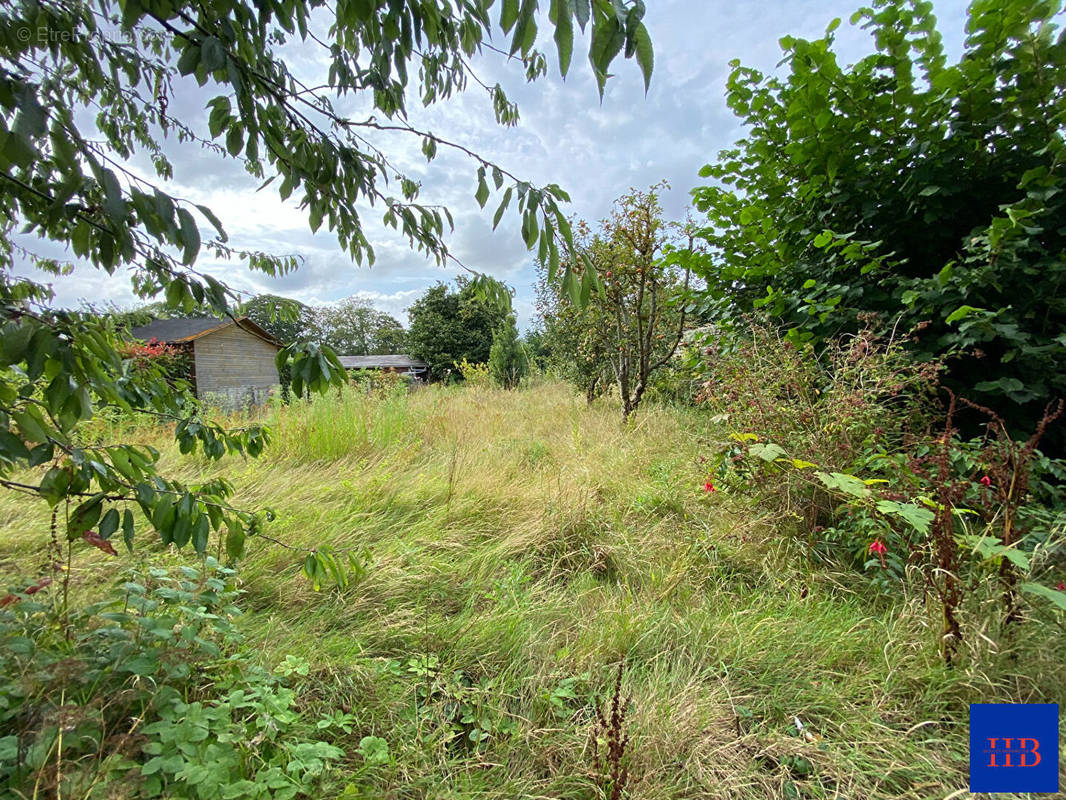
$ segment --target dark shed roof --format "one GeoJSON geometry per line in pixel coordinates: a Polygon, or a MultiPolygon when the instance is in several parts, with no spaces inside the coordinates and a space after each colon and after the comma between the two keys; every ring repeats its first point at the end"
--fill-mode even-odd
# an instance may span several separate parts
{"type": "Polygon", "coordinates": [[[153,339],[167,343],[188,342],[207,334],[234,324],[252,334],[274,345],[283,346],[280,342],[259,326],[246,317],[220,320],[214,317],[197,317],[154,320],[147,325],[131,328],[131,336],[145,341],[153,339]]]}
{"type": "Polygon", "coordinates": [[[390,354],[386,355],[366,356],[340,356],[339,360],[346,369],[367,369],[400,368],[414,370],[421,370],[428,369],[428,363],[400,354],[390,354]]]}

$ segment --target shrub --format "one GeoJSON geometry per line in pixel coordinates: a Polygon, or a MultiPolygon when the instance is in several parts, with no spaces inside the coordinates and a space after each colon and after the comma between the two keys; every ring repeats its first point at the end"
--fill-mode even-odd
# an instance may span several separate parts
{"type": "Polygon", "coordinates": [[[858,334],[831,341],[819,355],[811,346],[797,345],[773,329],[752,324],[744,336],[706,342],[703,347],[705,379],[698,399],[733,431],[732,441],[716,457],[718,480],[758,481],[763,502],[770,502],[778,515],[801,522],[808,529],[828,523],[834,512],[833,498],[824,481],[812,480],[810,470],[839,474],[864,473],[892,465],[885,456],[902,450],[906,441],[927,436],[933,416],[938,369],[937,364],[915,364],[908,358],[898,337],[881,335],[868,327],[858,334]],[[778,459],[788,455],[790,469],[782,470],[778,459]],[[768,469],[776,472],[775,480],[763,480],[768,469]],[[740,467],[748,454],[758,458],[740,467]]]}
{"type": "Polygon", "coordinates": [[[757,496],[775,517],[793,519],[792,531],[804,537],[808,556],[864,569],[886,590],[916,575],[943,612],[942,650],[946,663],[952,664],[964,635],[961,615],[966,598],[992,579],[1001,591],[1004,623],[1022,620],[1021,594],[1066,611],[1066,595],[1061,580],[1066,510],[1059,485],[1066,476],[1066,463],[1045,457],[1036,447],[1042,435],[1062,412],[1062,405],[1050,405],[1028,441],[1011,440],[1005,421],[990,410],[962,401],[990,418],[983,437],[963,442],[954,425],[957,401],[951,393],[944,421],[934,428],[936,365],[911,363],[898,342],[867,330],[856,336],[829,342],[822,359],[765,329],[753,328],[750,337],[722,348],[708,347],[704,399],[734,431],[715,457],[705,489],[712,490],[715,483],[757,496]]]}
{"type": "Polygon", "coordinates": [[[494,331],[492,345],[490,349],[488,366],[493,380],[497,385],[507,389],[514,389],[529,372],[529,358],[524,344],[519,341],[514,315],[510,315],[494,331]]]}
{"type": "Polygon", "coordinates": [[[464,358],[455,364],[455,368],[459,373],[465,383],[472,387],[479,388],[485,388],[491,385],[492,380],[490,366],[486,363],[471,363],[464,358]]]}
{"type": "Polygon", "coordinates": [[[103,601],[69,609],[62,598],[50,598],[41,581],[4,598],[0,624],[0,731],[0,790],[29,797],[42,789],[55,796],[88,796],[106,783],[112,793],[122,784],[131,795],[208,799],[234,797],[285,799],[308,791],[343,751],[310,735],[310,728],[295,709],[295,695],[284,679],[260,667],[240,648],[241,638],[231,620],[238,613],[232,572],[207,557],[202,570],[184,566],[176,572],[158,568],[127,575],[103,601]]]}

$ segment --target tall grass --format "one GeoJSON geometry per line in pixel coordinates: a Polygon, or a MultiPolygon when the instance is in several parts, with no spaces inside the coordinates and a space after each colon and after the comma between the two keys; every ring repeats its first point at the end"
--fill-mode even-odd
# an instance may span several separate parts
{"type": "MultiPolygon", "coordinates": [[[[633,699],[627,717],[629,798],[931,798],[964,791],[967,784],[967,702],[1066,701],[1066,645],[1061,630],[1019,634],[1008,651],[978,653],[955,671],[942,667],[921,599],[884,597],[841,575],[805,567],[760,511],[726,495],[705,493],[699,458],[721,433],[697,413],[648,406],[625,428],[609,403],[591,407],[564,386],[548,383],[521,392],[436,388],[379,399],[352,391],[269,411],[274,440],[261,459],[209,465],[179,458],[160,432],[143,432],[164,450],[165,467],[191,478],[218,470],[234,480],[242,506],[271,506],[279,515],[269,534],[296,547],[367,548],[372,554],[366,578],[344,590],[313,591],[300,577],[293,552],[253,541],[241,569],[247,614],[241,625],[268,663],[293,653],[312,662],[312,688],[300,701],[310,713],[350,707],[358,724],[342,743],[351,755],[323,796],[410,798],[594,798],[604,791],[589,739],[598,707],[611,693],[617,664],[624,658],[623,693],[633,699]],[[355,751],[365,735],[384,736],[393,755],[389,764],[370,768],[355,751]],[[478,745],[449,736],[473,725],[489,735],[478,745]]],[[[0,497],[0,558],[12,568],[31,569],[44,551],[46,520],[40,508],[0,497]]],[[[101,555],[77,565],[75,579],[86,593],[111,566],[101,555]]]]}

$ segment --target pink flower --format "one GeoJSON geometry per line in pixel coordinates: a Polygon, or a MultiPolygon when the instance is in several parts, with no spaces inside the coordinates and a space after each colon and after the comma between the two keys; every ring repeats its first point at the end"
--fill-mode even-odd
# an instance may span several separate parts
{"type": "Polygon", "coordinates": [[[887,551],[886,546],[877,538],[869,547],[869,553],[878,555],[879,557],[884,555],[887,551]]]}
{"type": "Polygon", "coordinates": [[[703,487],[705,492],[715,492],[717,491],[712,482],[708,480],[703,487]]]}
{"type": "Polygon", "coordinates": [[[992,482],[990,477],[988,475],[984,475],[979,481],[982,485],[986,487],[990,487],[992,482]]]}

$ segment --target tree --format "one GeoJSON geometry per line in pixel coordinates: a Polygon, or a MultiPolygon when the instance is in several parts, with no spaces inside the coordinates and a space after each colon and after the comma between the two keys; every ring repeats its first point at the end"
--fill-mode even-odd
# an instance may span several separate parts
{"type": "MultiPolygon", "coordinates": [[[[159,475],[155,450],[121,442],[101,443],[81,429],[101,406],[171,420],[181,451],[217,459],[227,452],[257,456],[269,436],[258,424],[231,431],[211,423],[194,399],[151,369],[134,369],[118,355],[119,334],[113,321],[91,314],[52,310],[50,289],[12,274],[15,254],[63,279],[63,266],[14,239],[14,227],[69,249],[78,260],[110,273],[127,268],[139,298],[163,298],[169,310],[207,307],[220,317],[231,313],[236,293],[196,265],[204,252],[273,276],[299,267],[299,259],[234,247],[215,212],[168,192],[166,183],[176,177],[165,146],[169,137],[196,143],[210,156],[240,160],[247,172],[284,198],[295,197],[314,231],[325,225],[359,264],[375,257],[363,228],[360,203],[380,209],[384,222],[443,264],[450,257],[444,236],[452,221],[446,209],[419,201],[419,183],[395,169],[384,142],[388,135],[416,139],[430,161],[441,148],[463,153],[476,165],[476,199],[484,206],[493,188],[502,193],[497,222],[514,199],[526,241],[556,265],[573,244],[559,205],[567,196],[557,185],[534,186],[465,148],[408,123],[406,99],[417,96],[426,104],[446,100],[476,80],[468,59],[485,49],[494,27],[488,0],[343,0],[331,6],[287,0],[268,3],[221,0],[192,6],[147,0],[53,1],[4,5],[0,22],[0,485],[41,498],[55,509],[71,502],[67,538],[101,548],[119,529],[132,547],[137,513],[165,542],[204,554],[213,535],[235,559],[265,517],[229,507],[230,484],[222,477],[193,486],[159,475]],[[321,80],[307,85],[292,74],[279,47],[286,42],[317,50],[304,63],[326,62],[321,80]],[[356,96],[368,116],[348,118],[337,110],[336,99],[356,96]],[[203,99],[208,113],[203,121],[173,111],[203,99]]],[[[563,75],[573,54],[574,28],[592,27],[588,54],[602,94],[611,61],[624,50],[649,77],[653,61],[640,0],[552,3],[551,22],[563,75]]],[[[313,342],[295,342],[280,352],[279,368],[290,368],[294,394],[339,384],[346,374],[332,351],[313,342]]],[[[546,73],[547,61],[533,49],[539,19],[537,0],[505,1],[496,18],[531,80],[546,73]]],[[[305,572],[316,582],[339,564],[327,548],[316,548],[305,560],[305,572]]],[[[498,122],[514,124],[518,112],[498,85],[486,88],[498,122]]]]}
{"type": "Polygon", "coordinates": [[[456,279],[456,292],[441,282],[431,288],[409,308],[408,349],[412,357],[426,361],[430,366],[431,377],[436,381],[455,375],[454,365],[464,359],[472,363],[488,363],[493,339],[493,334],[509,313],[509,309],[504,309],[482,297],[470,279],[461,276],[456,279]]]}
{"type": "Polygon", "coordinates": [[[736,63],[728,83],[728,103],[748,127],[748,136],[700,172],[716,182],[694,190],[696,206],[708,214],[703,236],[714,253],[703,306],[724,321],[755,311],[787,324],[797,339],[818,341],[857,329],[872,315],[897,330],[923,329],[915,349],[917,357],[949,356],[949,386],[1029,429],[1049,398],[1066,393],[1066,235],[1066,176],[1062,168],[1066,147],[1066,46],[1054,22],[1063,3],[1040,0],[979,0],[970,7],[964,54],[956,64],[947,61],[929,1],[880,0],[852,17],[873,33],[876,52],[844,69],[833,50],[835,19],[818,41],[783,38],[785,74],[768,77],[736,63]]]}
{"type": "Polygon", "coordinates": [[[494,332],[488,362],[491,376],[498,385],[506,389],[514,389],[529,372],[529,357],[524,345],[519,339],[517,327],[514,315],[510,313],[497,327],[494,332]]]}
{"type": "Polygon", "coordinates": [[[309,334],[312,339],[321,343],[344,355],[369,355],[404,352],[406,335],[400,322],[393,317],[374,308],[367,299],[352,296],[331,305],[316,307],[311,314],[309,334]]]}
{"type": "MultiPolygon", "coordinates": [[[[548,283],[547,265],[537,262],[538,278],[536,286],[538,319],[543,330],[541,338],[540,353],[551,373],[573,384],[581,391],[589,405],[609,388],[613,379],[608,357],[609,339],[605,305],[601,303],[576,301],[563,291],[558,282],[548,283]]],[[[584,231],[584,226],[579,224],[579,231],[584,231]]]]}
{"type": "Polygon", "coordinates": [[[308,339],[312,316],[311,309],[300,301],[264,293],[253,298],[239,309],[242,313],[281,342],[287,344],[308,339]]]}
{"type": "Polygon", "coordinates": [[[603,291],[590,294],[586,302],[565,295],[562,285],[554,285],[556,320],[547,324],[575,349],[562,351],[574,359],[573,371],[591,403],[607,366],[620,393],[623,420],[627,420],[639,407],[653,374],[670,362],[684,334],[687,315],[686,307],[692,261],[700,256],[688,236],[688,248],[678,248],[675,227],[664,222],[658,195],[665,181],[645,191],[633,190],[616,201],[611,216],[602,221],[596,233],[582,223],[578,228],[587,260],[603,278],[603,291]]]}

